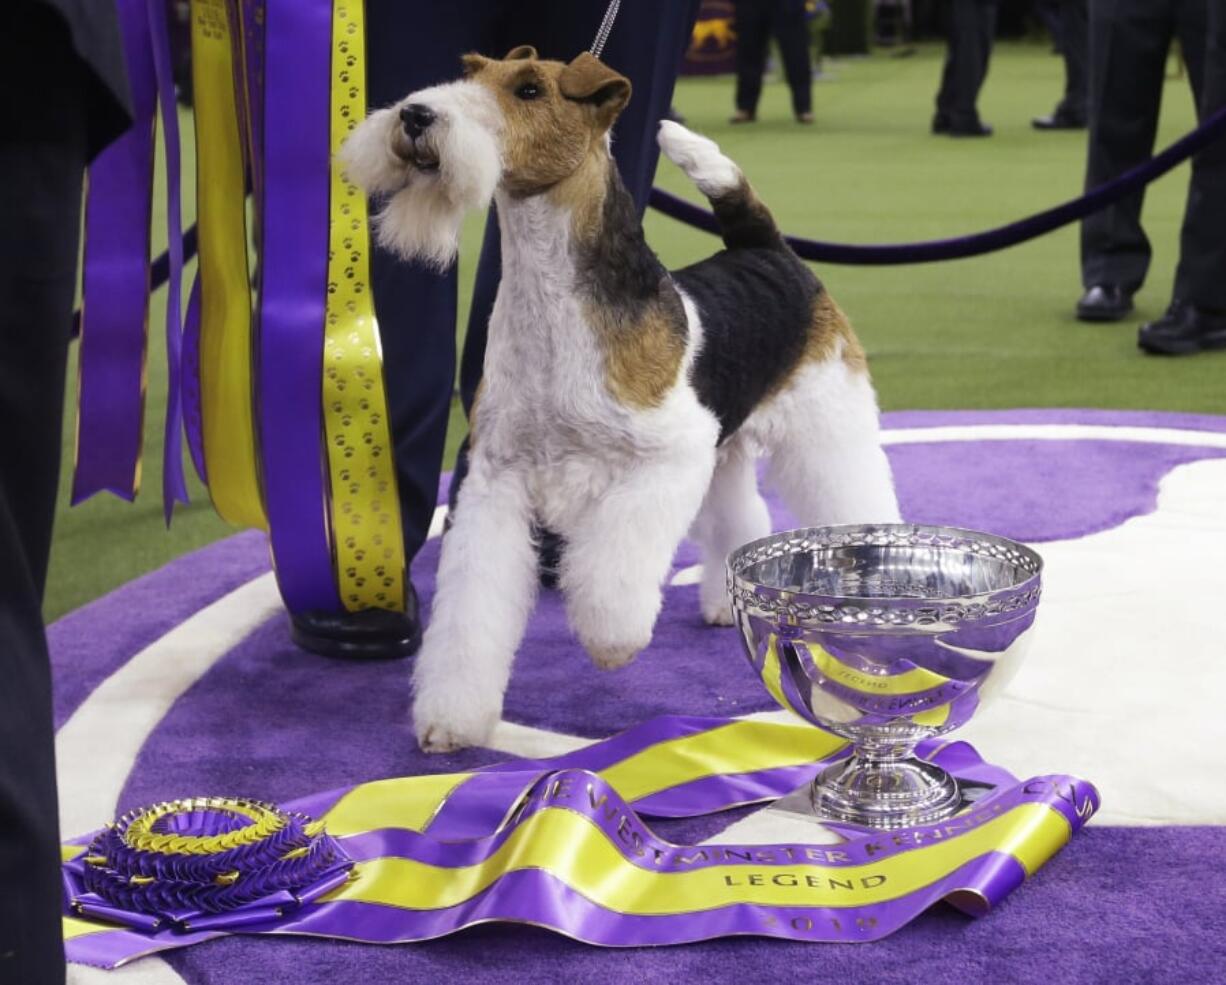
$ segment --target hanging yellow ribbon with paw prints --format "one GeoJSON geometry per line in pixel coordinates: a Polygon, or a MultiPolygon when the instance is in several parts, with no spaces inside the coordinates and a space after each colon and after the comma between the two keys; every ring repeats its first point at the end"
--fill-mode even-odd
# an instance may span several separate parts
{"type": "Polygon", "coordinates": [[[344,176],[336,156],[343,141],[365,115],[365,26],[362,0],[335,0],[333,7],[331,98],[331,209],[324,360],[323,403],[328,467],[331,488],[330,509],[339,594],[344,605],[350,612],[368,608],[403,609],[405,594],[405,557],[377,326],[370,289],[368,217],[365,195],[344,176]]]}

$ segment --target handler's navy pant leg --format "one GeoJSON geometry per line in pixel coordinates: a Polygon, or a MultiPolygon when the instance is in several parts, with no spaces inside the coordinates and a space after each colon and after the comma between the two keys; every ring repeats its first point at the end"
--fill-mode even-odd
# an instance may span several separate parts
{"type": "MultiPolygon", "coordinates": [[[[455,378],[455,339],[457,284],[455,267],[440,274],[415,261],[405,261],[372,242],[371,270],[372,288],[381,341],[406,555],[410,561],[424,542],[436,503],[439,475],[455,378]]],[[[460,55],[473,50],[493,54],[495,26],[505,4],[499,0],[467,0],[463,3],[412,4],[397,0],[367,0],[368,106],[373,109],[389,105],[418,89],[460,77],[460,55]]]]}

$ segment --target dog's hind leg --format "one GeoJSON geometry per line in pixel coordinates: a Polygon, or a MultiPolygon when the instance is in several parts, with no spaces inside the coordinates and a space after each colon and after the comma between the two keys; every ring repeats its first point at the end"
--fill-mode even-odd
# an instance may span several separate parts
{"type": "Polygon", "coordinates": [[[710,480],[715,457],[712,442],[691,447],[665,458],[639,464],[581,512],[564,532],[567,546],[562,558],[560,584],[565,596],[571,626],[595,664],[608,670],[624,665],[649,643],[662,602],[661,590],[677,548],[694,519],[710,480]]]}
{"type": "Polygon", "coordinates": [[[875,395],[867,372],[837,357],[799,369],[784,392],[778,394],[762,412],[761,428],[769,456],[768,481],[778,490],[799,524],[814,525],[880,522],[897,522],[900,518],[890,464],[881,446],[875,395]]]}
{"type": "Polygon", "coordinates": [[[459,497],[452,526],[443,539],[432,614],[414,670],[414,728],[422,750],[438,752],[484,743],[498,722],[514,656],[523,635],[536,594],[537,561],[531,538],[531,509],[522,477],[510,472],[495,473],[476,455],[459,497]]]}
{"type": "Polygon", "coordinates": [[[712,625],[731,625],[732,619],[726,585],[725,563],[729,553],[741,545],[771,533],[771,521],[767,507],[758,490],[754,456],[735,438],[721,450],[709,489],[691,533],[702,550],[702,579],[700,585],[700,604],[703,618],[712,625]]]}

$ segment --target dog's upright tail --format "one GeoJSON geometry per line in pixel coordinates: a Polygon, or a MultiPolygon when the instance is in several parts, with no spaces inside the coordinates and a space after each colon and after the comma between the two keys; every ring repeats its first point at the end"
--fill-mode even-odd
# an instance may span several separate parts
{"type": "Polygon", "coordinates": [[[658,141],[662,151],[673,163],[680,167],[710,201],[721,228],[722,238],[728,248],[787,248],[770,212],[757,196],[738,166],[722,153],[715,142],[671,121],[662,121],[659,128],[658,141]]]}

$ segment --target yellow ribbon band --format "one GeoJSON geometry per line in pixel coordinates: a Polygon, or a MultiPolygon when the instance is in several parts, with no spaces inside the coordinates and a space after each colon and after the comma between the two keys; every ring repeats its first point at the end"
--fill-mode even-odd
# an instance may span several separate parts
{"type": "Polygon", "coordinates": [[[210,497],[218,513],[231,524],[267,528],[256,463],[253,387],[253,338],[247,232],[245,171],[235,91],[231,25],[226,0],[191,0],[194,107],[197,139],[197,187],[201,297],[200,324],[200,377],[204,449],[210,497]]]}
{"type": "Polygon", "coordinates": [[[341,144],[365,114],[365,45],[363,0],[333,0],[331,103],[331,210],[322,401],[330,484],[331,522],[338,591],[343,605],[351,611],[373,608],[403,610],[405,602],[405,557],[379,339],[370,288],[368,219],[365,195],[344,177],[336,156],[341,144]]]}
{"type": "MultiPolygon", "coordinates": [[[[597,773],[628,801],[635,801],[669,788],[713,776],[748,773],[810,763],[833,754],[846,744],[845,740],[814,728],[764,722],[736,721],[720,727],[657,743],[597,773]]],[[[386,779],[360,785],[345,795],[321,818],[332,836],[345,836],[387,827],[424,831],[450,795],[474,774],[459,773],[386,779]]]]}
{"type": "Polygon", "coordinates": [[[363,861],[353,879],[322,900],[358,901],[414,909],[438,909],[458,905],[480,893],[507,872],[542,868],[588,899],[610,910],[633,915],[660,915],[702,911],[736,903],[775,906],[859,907],[886,902],[913,893],[990,851],[1011,852],[1030,874],[1071,838],[1071,826],[1061,814],[1043,804],[1022,804],[970,831],[873,862],[851,866],[832,866],[809,863],[769,868],[770,878],[752,879],[752,865],[714,865],[687,871],[660,871],[629,861],[604,832],[588,818],[564,807],[549,807],[527,819],[493,855],[477,864],[464,867],[439,867],[403,858],[385,858],[363,861]]]}

